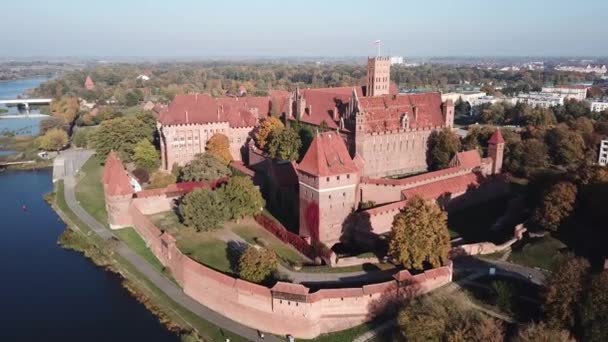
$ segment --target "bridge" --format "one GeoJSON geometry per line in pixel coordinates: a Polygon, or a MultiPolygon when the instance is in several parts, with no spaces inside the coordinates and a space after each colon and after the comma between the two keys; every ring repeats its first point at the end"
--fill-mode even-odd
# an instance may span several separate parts
{"type": "Polygon", "coordinates": [[[39,105],[50,104],[52,101],[52,99],[40,98],[36,98],[38,99],[20,99],[4,100],[0,100],[0,105],[15,105],[23,107],[26,111],[26,114],[29,115],[30,113],[30,105],[39,105]]]}

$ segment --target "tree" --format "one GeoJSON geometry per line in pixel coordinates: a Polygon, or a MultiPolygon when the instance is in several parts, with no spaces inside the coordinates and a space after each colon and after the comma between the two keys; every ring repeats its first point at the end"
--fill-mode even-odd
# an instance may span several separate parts
{"type": "Polygon", "coordinates": [[[577,186],[570,182],[559,182],[551,187],[544,196],[540,205],[535,211],[532,218],[534,222],[545,229],[553,231],[557,231],[564,219],[570,216],[573,211],[577,195],[577,186]]]}
{"type": "Polygon", "coordinates": [[[565,127],[560,126],[549,130],[546,135],[546,141],[549,148],[550,156],[554,163],[558,165],[563,165],[567,166],[575,163],[581,160],[584,156],[584,141],[581,135],[576,132],[572,131],[565,127]]]}
{"type": "Polygon", "coordinates": [[[150,184],[148,185],[148,189],[164,188],[171,184],[175,183],[177,179],[173,174],[160,171],[155,171],[150,177],[150,184]]]}
{"type": "Polygon", "coordinates": [[[153,131],[140,120],[135,117],[120,117],[114,119],[106,120],[102,122],[91,138],[91,143],[99,156],[104,157],[112,150],[117,151],[121,159],[125,161],[131,161],[134,153],[134,146],[143,139],[153,141],[153,131]]]}
{"type": "Polygon", "coordinates": [[[208,231],[220,228],[220,224],[224,222],[228,217],[229,213],[220,193],[207,188],[197,188],[183,197],[180,202],[179,206],[179,210],[182,221],[185,225],[192,227],[197,231],[208,231]]]}
{"type": "Polygon", "coordinates": [[[47,151],[58,151],[64,147],[68,144],[68,137],[67,133],[63,130],[58,128],[53,128],[48,131],[42,136],[39,139],[38,143],[40,148],[47,151]]]}
{"type": "Polygon", "coordinates": [[[455,106],[455,116],[458,117],[468,116],[471,110],[471,107],[469,103],[470,102],[464,101],[460,98],[456,101],[455,106]]]}
{"type": "Polygon", "coordinates": [[[207,142],[206,146],[206,150],[209,155],[213,156],[228,165],[232,159],[230,152],[230,145],[229,140],[227,136],[223,134],[214,134],[207,142]]]}
{"type": "Polygon", "coordinates": [[[575,323],[575,315],[577,311],[577,305],[581,302],[584,286],[585,278],[590,267],[589,263],[586,259],[572,255],[574,254],[566,254],[560,261],[555,271],[551,273],[546,282],[545,288],[543,308],[549,323],[551,327],[571,329],[575,323]]]}
{"type": "Polygon", "coordinates": [[[179,179],[182,181],[214,181],[231,175],[231,172],[227,165],[220,161],[216,158],[208,154],[197,154],[195,158],[183,167],[181,169],[179,179]]]}
{"type": "Polygon", "coordinates": [[[143,139],[135,145],[133,151],[134,151],[132,159],[138,167],[148,171],[152,171],[158,168],[160,164],[159,156],[158,152],[148,139],[143,139]]]}
{"type": "Polygon", "coordinates": [[[428,267],[438,267],[446,263],[450,246],[450,239],[447,224],[447,215],[434,203],[428,202],[420,197],[413,197],[402,211],[396,215],[393,222],[389,246],[389,255],[395,259],[407,269],[423,270],[428,267]]]}
{"type": "Polygon", "coordinates": [[[608,340],[608,270],[603,272],[593,277],[590,284],[589,288],[585,293],[585,298],[583,302],[580,317],[583,335],[585,341],[602,342],[608,340]]]}
{"type": "Polygon", "coordinates": [[[85,148],[88,147],[89,141],[89,137],[91,132],[90,129],[88,129],[78,128],[74,133],[72,137],[72,144],[77,147],[85,148]]]}
{"type": "Polygon", "coordinates": [[[536,107],[530,111],[524,114],[522,120],[522,124],[526,125],[537,126],[544,126],[553,125],[557,123],[553,110],[549,108],[536,107]]]}
{"type": "Polygon", "coordinates": [[[63,119],[54,117],[50,117],[50,118],[40,121],[39,128],[40,134],[44,134],[50,130],[54,128],[59,128],[68,131],[70,127],[69,125],[64,123],[63,119]]]}
{"type": "Polygon", "coordinates": [[[428,145],[427,158],[430,169],[435,170],[443,169],[448,167],[451,160],[460,148],[460,141],[457,135],[449,129],[445,129],[438,132],[433,132],[428,139],[428,145]]]}
{"type": "Polygon", "coordinates": [[[260,212],[266,204],[260,192],[249,177],[237,176],[233,176],[221,190],[223,200],[229,209],[229,219],[238,220],[246,216],[250,216],[260,212]]]}
{"type": "Polygon", "coordinates": [[[547,148],[543,142],[534,138],[523,141],[518,141],[513,144],[505,159],[505,167],[508,171],[525,175],[530,170],[547,167],[549,165],[547,148]]]}
{"type": "Polygon", "coordinates": [[[267,279],[277,269],[278,261],[275,253],[269,249],[253,246],[249,246],[241,256],[238,263],[238,273],[240,278],[256,283],[260,283],[267,279]]]}
{"type": "Polygon", "coordinates": [[[285,128],[282,122],[278,118],[273,116],[270,116],[262,120],[257,130],[254,135],[257,145],[260,149],[264,150],[266,149],[266,145],[269,141],[270,135],[276,131],[281,130],[285,128]]]}
{"type": "Polygon", "coordinates": [[[542,322],[540,323],[531,323],[519,329],[517,334],[512,341],[516,342],[575,342],[575,341],[567,330],[557,328],[553,328],[542,322]]]}
{"type": "Polygon", "coordinates": [[[276,131],[271,134],[269,143],[267,145],[269,155],[275,159],[293,161],[298,160],[299,156],[299,152],[302,144],[299,134],[293,129],[288,128],[276,131]]]}

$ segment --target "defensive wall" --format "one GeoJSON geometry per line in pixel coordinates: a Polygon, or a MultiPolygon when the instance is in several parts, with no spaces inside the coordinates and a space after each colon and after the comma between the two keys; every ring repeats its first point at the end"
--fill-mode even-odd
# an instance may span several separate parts
{"type": "MultiPolygon", "coordinates": [[[[396,297],[410,296],[427,292],[451,282],[452,278],[452,264],[414,275],[407,271],[401,271],[395,274],[393,280],[381,283],[352,288],[332,289],[322,289],[311,293],[309,288],[299,284],[280,282],[270,288],[231,277],[198,263],[180,251],[173,236],[155,226],[147,215],[158,213],[171,206],[171,202],[176,194],[175,189],[162,189],[135,193],[127,211],[132,225],[152,252],[171,273],[185,293],[203,305],[234,320],[258,330],[280,335],[290,334],[299,338],[313,338],[322,334],[349,328],[368,321],[386,304],[394,301],[396,297]]],[[[267,222],[263,220],[257,221],[264,226],[267,222]]]]}

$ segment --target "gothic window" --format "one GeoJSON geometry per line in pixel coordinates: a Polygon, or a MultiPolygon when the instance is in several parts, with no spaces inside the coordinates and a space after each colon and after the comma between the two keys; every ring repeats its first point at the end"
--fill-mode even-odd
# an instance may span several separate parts
{"type": "Polygon", "coordinates": [[[402,129],[409,129],[409,118],[406,113],[403,113],[402,116],[401,123],[402,129]]]}

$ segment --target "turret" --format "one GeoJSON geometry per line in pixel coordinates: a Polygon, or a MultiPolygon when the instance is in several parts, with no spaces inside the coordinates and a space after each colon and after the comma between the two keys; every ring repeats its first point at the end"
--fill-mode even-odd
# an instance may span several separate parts
{"type": "Polygon", "coordinates": [[[492,136],[488,142],[488,155],[492,160],[492,165],[491,174],[500,174],[502,169],[503,160],[504,154],[504,148],[505,142],[501,133],[500,129],[497,129],[492,136]]]}
{"type": "Polygon", "coordinates": [[[454,127],[453,126],[454,120],[454,115],[455,107],[453,102],[450,98],[442,103],[441,108],[445,127],[450,128],[454,127]]]}

